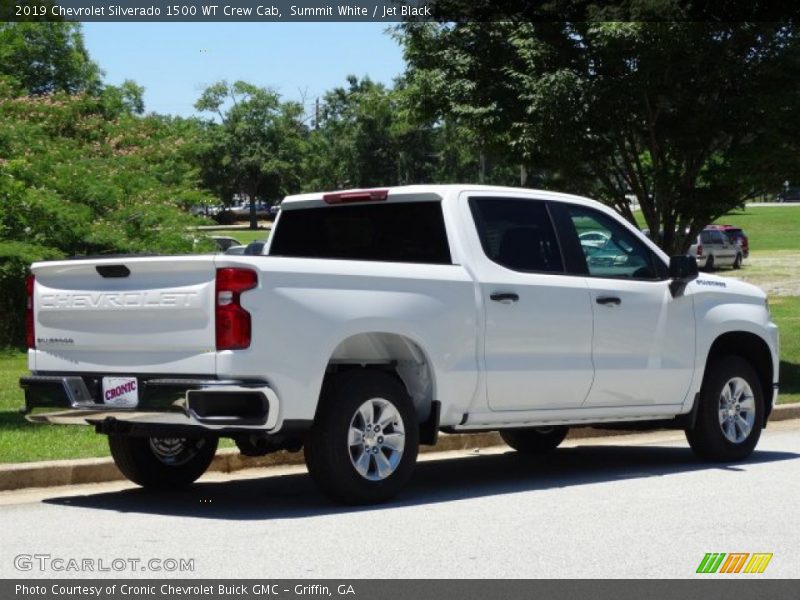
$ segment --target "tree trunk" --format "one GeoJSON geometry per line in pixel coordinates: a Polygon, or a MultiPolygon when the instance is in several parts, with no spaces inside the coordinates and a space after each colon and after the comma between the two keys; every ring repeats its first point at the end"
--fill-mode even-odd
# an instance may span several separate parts
{"type": "Polygon", "coordinates": [[[256,213],[256,202],[255,189],[250,196],[250,229],[254,230],[258,229],[258,221],[256,213]]]}

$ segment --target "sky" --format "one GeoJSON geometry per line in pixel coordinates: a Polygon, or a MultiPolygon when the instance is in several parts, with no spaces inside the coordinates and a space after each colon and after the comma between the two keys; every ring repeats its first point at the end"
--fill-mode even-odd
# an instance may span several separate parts
{"type": "Polygon", "coordinates": [[[388,84],[404,70],[401,47],[389,36],[386,23],[92,23],[83,23],[84,41],[90,55],[105,73],[105,82],[116,85],[129,78],[145,87],[145,111],[189,116],[197,114],[193,106],[205,87],[222,79],[233,81],[241,79],[257,85],[274,88],[287,100],[301,100],[305,94],[307,107],[313,106],[314,99],[333,87],[345,85],[347,74],[368,75],[374,80],[388,84]]]}

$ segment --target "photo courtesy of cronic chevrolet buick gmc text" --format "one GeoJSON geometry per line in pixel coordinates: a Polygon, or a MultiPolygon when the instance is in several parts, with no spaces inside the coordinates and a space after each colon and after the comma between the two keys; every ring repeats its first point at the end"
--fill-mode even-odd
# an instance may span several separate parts
{"type": "Polygon", "coordinates": [[[438,432],[499,431],[506,442],[520,453],[540,454],[557,448],[571,427],[608,423],[683,428],[693,451],[705,461],[744,460],[753,450],[775,402],[778,384],[778,336],[763,291],[737,280],[699,273],[693,256],[669,257],[611,209],[585,198],[545,191],[466,185],[428,185],[287,196],[268,244],[259,256],[212,255],[89,259],[34,263],[28,285],[29,376],[21,379],[29,421],[89,425],[108,437],[112,455],[123,474],[141,486],[163,487],[190,484],[208,468],[220,437],[232,438],[244,455],[303,449],[310,475],[330,497],[350,504],[391,499],[411,477],[420,444],[435,444],[438,432]]]}

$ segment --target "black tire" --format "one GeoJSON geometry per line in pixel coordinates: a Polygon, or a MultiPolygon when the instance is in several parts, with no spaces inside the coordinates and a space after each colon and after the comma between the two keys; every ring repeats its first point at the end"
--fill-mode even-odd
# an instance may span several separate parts
{"type": "Polygon", "coordinates": [[[686,436],[690,446],[697,456],[706,460],[721,462],[727,462],[743,460],[751,454],[759,440],[764,420],[764,398],[759,378],[749,362],[738,356],[729,355],[717,359],[708,366],[699,398],[699,405],[694,427],[686,430],[686,436]],[[749,433],[740,441],[732,441],[723,430],[723,426],[735,436],[744,432],[741,426],[736,423],[736,415],[747,421],[750,410],[739,412],[739,407],[745,405],[748,394],[743,394],[738,402],[729,409],[735,413],[724,418],[732,422],[723,425],[724,388],[735,378],[739,378],[747,383],[752,393],[752,422],[749,427],[749,433]]]}
{"type": "Polygon", "coordinates": [[[714,263],[715,263],[713,255],[709,255],[705,266],[705,270],[708,272],[713,272],[714,270],[714,263]]]}
{"type": "Polygon", "coordinates": [[[387,501],[396,495],[411,477],[417,458],[419,442],[419,427],[414,406],[404,386],[393,375],[365,369],[357,369],[334,376],[324,386],[314,423],[304,445],[306,464],[313,480],[325,494],[336,501],[348,504],[369,504],[387,501]],[[377,431],[362,436],[363,443],[348,444],[351,427],[366,429],[368,424],[359,410],[372,400],[370,409],[376,422],[388,404],[394,407],[395,422],[386,424],[382,432],[388,437],[393,434],[403,436],[403,446],[399,454],[387,446],[379,446],[384,441],[377,431]],[[378,468],[379,457],[383,465],[396,460],[388,475],[382,476],[378,468]],[[364,475],[357,470],[356,463],[364,467],[362,460],[366,454],[366,471],[364,475]]]}
{"type": "Polygon", "coordinates": [[[565,426],[555,426],[557,427],[510,429],[500,430],[500,434],[505,443],[518,452],[531,455],[541,455],[552,451],[560,445],[567,435],[569,428],[565,426]]]}
{"type": "Polygon", "coordinates": [[[219,442],[216,437],[189,438],[161,438],[135,437],[120,435],[109,435],[109,445],[113,459],[118,468],[130,481],[147,488],[174,488],[189,485],[199,478],[207,469],[214,457],[219,442]]]}
{"type": "Polygon", "coordinates": [[[737,255],[733,264],[733,269],[737,270],[741,268],[743,259],[741,253],[737,254],[737,255]]]}

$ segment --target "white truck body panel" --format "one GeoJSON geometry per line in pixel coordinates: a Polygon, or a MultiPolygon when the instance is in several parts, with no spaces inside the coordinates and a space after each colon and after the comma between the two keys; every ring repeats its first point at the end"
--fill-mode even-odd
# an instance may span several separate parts
{"type": "Polygon", "coordinates": [[[407,264],[269,257],[227,259],[220,257],[219,266],[242,266],[246,263],[265,271],[259,288],[243,295],[243,306],[252,313],[254,323],[264,322],[263,330],[254,334],[250,349],[219,353],[217,376],[239,378],[265,376],[280,397],[290,399],[281,404],[282,419],[306,419],[314,415],[326,367],[338,346],[356,335],[376,332],[403,336],[421,348],[434,373],[433,392],[452,415],[448,420],[459,421],[475,394],[478,369],[476,351],[477,318],[473,292],[474,283],[461,266],[407,264]],[[278,314],[281,318],[270,318],[268,314],[278,314]]]}
{"type": "Polygon", "coordinates": [[[36,277],[36,326],[37,348],[30,356],[30,370],[41,372],[109,372],[192,374],[215,374],[214,296],[215,272],[213,256],[192,257],[150,257],[115,259],[58,261],[34,265],[33,272],[36,277]],[[122,264],[131,271],[126,278],[105,278],[98,275],[95,266],[122,264]]]}

